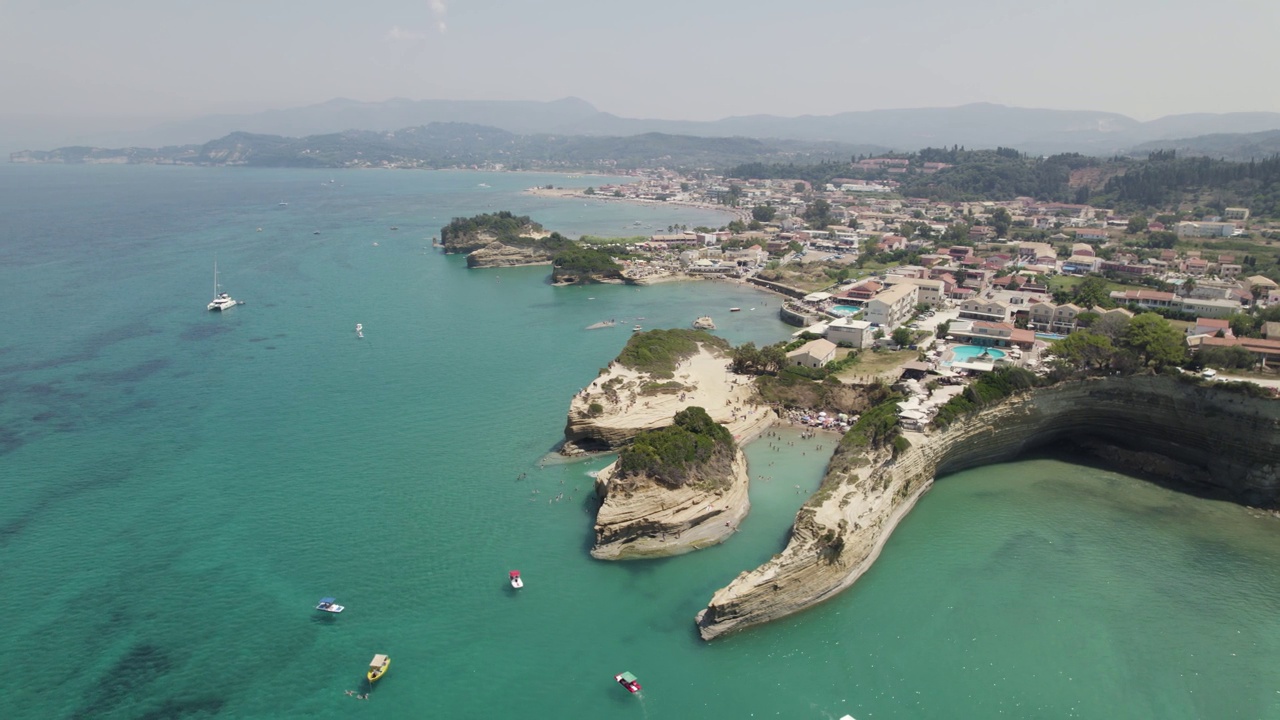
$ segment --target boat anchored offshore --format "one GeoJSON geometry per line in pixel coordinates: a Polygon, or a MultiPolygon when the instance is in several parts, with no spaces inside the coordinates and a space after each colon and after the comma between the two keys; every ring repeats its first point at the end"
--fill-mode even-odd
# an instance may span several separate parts
{"type": "Polygon", "coordinates": [[[345,607],[336,603],[336,599],[332,597],[325,597],[320,600],[316,607],[317,610],[335,614],[340,613],[345,609],[345,607]]]}
{"type": "Polygon", "coordinates": [[[623,687],[633,694],[637,693],[641,690],[641,686],[636,676],[629,672],[624,672],[614,676],[615,681],[619,683],[623,687]]]}
{"type": "Polygon", "coordinates": [[[358,338],[363,338],[363,327],[361,323],[356,323],[355,330],[358,338]]]}
{"type": "Polygon", "coordinates": [[[381,678],[386,672],[389,667],[390,660],[388,656],[381,654],[376,654],[371,661],[366,677],[371,684],[381,678]]]}
{"type": "Polygon", "coordinates": [[[728,310],[731,312],[740,312],[742,308],[738,307],[732,307],[728,310]]]}
{"type": "Polygon", "coordinates": [[[633,332],[639,332],[643,330],[642,326],[637,324],[638,325],[633,326],[633,332]]]}
{"type": "Polygon", "coordinates": [[[228,293],[219,291],[219,285],[217,279],[218,275],[217,264],[215,259],[214,270],[214,292],[213,299],[206,308],[210,311],[225,311],[241,303],[231,298],[228,293]]]}
{"type": "Polygon", "coordinates": [[[521,576],[520,571],[516,570],[511,570],[509,574],[510,583],[513,588],[518,589],[523,588],[523,582],[521,576]]]}

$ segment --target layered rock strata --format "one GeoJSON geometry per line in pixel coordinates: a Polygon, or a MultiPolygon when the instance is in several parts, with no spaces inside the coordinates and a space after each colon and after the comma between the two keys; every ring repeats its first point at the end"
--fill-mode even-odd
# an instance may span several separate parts
{"type": "Polygon", "coordinates": [[[507,245],[498,241],[494,241],[467,254],[466,259],[469,268],[486,268],[540,265],[550,265],[552,261],[551,253],[542,249],[530,247],[522,247],[507,245]]]}
{"type": "Polygon", "coordinates": [[[1102,455],[1147,473],[1149,477],[1197,492],[1253,506],[1275,507],[1280,499],[1280,402],[1185,382],[1164,375],[1097,379],[1061,384],[1009,399],[932,434],[905,434],[912,446],[894,459],[886,450],[867,456],[838,449],[820,489],[799,512],[785,551],[755,570],[745,572],[715,594],[696,620],[702,638],[709,640],[729,632],[790,615],[822,601],[850,586],[871,566],[891,532],[938,475],[1011,459],[1033,448],[1063,443],[1084,443],[1100,449],[1102,455]]]}
{"type": "Polygon", "coordinates": [[[603,498],[594,527],[595,541],[591,554],[597,559],[618,560],[672,556],[717,544],[734,533],[750,508],[748,492],[749,481],[745,456],[739,448],[736,452],[731,475],[716,489],[693,485],[672,489],[650,478],[627,478],[621,482],[615,478],[616,462],[600,472],[596,480],[597,493],[603,498]]]}

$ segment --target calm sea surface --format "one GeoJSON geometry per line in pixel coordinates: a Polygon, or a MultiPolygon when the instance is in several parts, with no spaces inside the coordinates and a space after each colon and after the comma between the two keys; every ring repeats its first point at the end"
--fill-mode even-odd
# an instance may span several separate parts
{"type": "Polygon", "coordinates": [[[1234,506],[1188,498],[1127,477],[1057,460],[1033,459],[943,478],[892,538],[876,567],[853,589],[807,613],[708,645],[697,640],[691,619],[718,587],[782,549],[793,513],[820,478],[832,437],[750,446],[753,512],[733,539],[712,550],[663,561],[603,564],[589,559],[588,475],[608,458],[566,464],[546,455],[559,439],[569,398],[620,350],[632,326],[681,327],[708,313],[730,341],[765,343],[784,337],[773,297],[726,283],[680,283],[649,287],[551,288],[544,268],[474,271],[428,247],[450,217],[508,208],[573,236],[648,234],[674,223],[720,225],[724,217],[702,210],[539,199],[518,192],[537,184],[599,184],[599,178],[454,172],[379,172],[0,165],[0,590],[6,607],[0,641],[0,716],[7,718],[361,717],[684,718],[1280,718],[1280,524],[1234,506]],[[366,702],[350,698],[374,652],[392,656],[392,667],[366,702]],[[215,253],[225,290],[248,303],[221,315],[206,312],[215,253]],[[639,675],[645,690],[635,698],[611,682],[624,669],[639,675]],[[348,606],[343,615],[318,617],[311,607],[326,594],[348,606]],[[514,567],[527,581],[517,594],[505,582],[514,567]],[[611,317],[617,328],[588,331],[584,327],[611,317]]]}

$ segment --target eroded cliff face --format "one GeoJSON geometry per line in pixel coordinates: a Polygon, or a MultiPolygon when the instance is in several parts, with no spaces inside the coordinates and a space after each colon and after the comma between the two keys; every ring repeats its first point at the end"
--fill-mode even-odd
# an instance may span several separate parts
{"type": "Polygon", "coordinates": [[[486,268],[539,265],[550,265],[552,261],[551,254],[544,250],[536,248],[509,246],[497,241],[492,241],[482,247],[468,253],[466,259],[469,268],[486,268]]]}
{"type": "Polygon", "coordinates": [[[1164,376],[1095,379],[1063,384],[1015,397],[932,434],[906,434],[913,446],[895,459],[884,452],[865,457],[837,450],[821,488],[798,514],[790,541],[783,552],[765,565],[742,574],[716,593],[696,620],[704,640],[792,614],[826,599],[853,584],[872,563],[891,532],[938,475],[1012,459],[1032,448],[1071,442],[1099,448],[1099,454],[1167,482],[1252,506],[1275,507],[1280,499],[1280,402],[1189,384],[1164,376]]]}
{"type": "MultiPolygon", "coordinates": [[[[446,254],[467,254],[486,247],[495,242],[500,241],[498,235],[488,230],[480,230],[472,232],[452,232],[449,225],[441,230],[441,246],[446,254]]],[[[531,225],[525,225],[518,231],[520,236],[533,238],[546,237],[549,233],[531,225]]]]}
{"type": "Polygon", "coordinates": [[[730,477],[724,478],[721,488],[711,489],[691,485],[679,488],[669,488],[649,478],[628,479],[620,482],[614,478],[616,462],[600,472],[597,478],[597,492],[604,498],[595,523],[595,544],[590,554],[599,559],[618,560],[661,557],[681,554],[717,544],[731,535],[749,511],[748,477],[745,455],[737,448],[730,477]]]}

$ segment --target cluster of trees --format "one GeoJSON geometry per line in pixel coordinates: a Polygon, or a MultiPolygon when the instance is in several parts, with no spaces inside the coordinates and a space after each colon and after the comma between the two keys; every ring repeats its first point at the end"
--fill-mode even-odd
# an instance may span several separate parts
{"type": "Polygon", "coordinates": [[[1186,360],[1187,356],[1183,334],[1157,313],[1146,312],[1129,319],[1120,314],[1103,315],[1093,321],[1089,328],[1077,331],[1063,339],[1054,342],[1049,351],[1054,359],[1054,377],[1060,379],[1081,373],[1106,372],[1134,373],[1145,370],[1158,371],[1167,367],[1181,366],[1186,360]]]}
{"type": "Polygon", "coordinates": [[[620,277],[622,268],[606,250],[584,247],[571,242],[569,246],[555,253],[552,258],[553,270],[553,279],[563,275],[582,277],[620,277]]]}
{"type": "Polygon", "coordinates": [[[619,452],[619,471],[622,477],[646,475],[669,487],[681,487],[691,482],[708,481],[726,472],[731,464],[735,442],[727,429],[713,420],[702,407],[693,406],[676,413],[672,426],[640,433],[630,446],[619,452]]]}
{"type": "Polygon", "coordinates": [[[812,186],[820,188],[838,177],[847,177],[851,172],[850,164],[843,161],[825,161],[811,164],[748,162],[728,168],[724,176],[742,179],[793,179],[807,182],[812,186]]]}
{"type": "Polygon", "coordinates": [[[1083,202],[1088,194],[1087,188],[1071,188],[1069,181],[1072,170],[1099,165],[1099,159],[1076,154],[1055,155],[1045,158],[1025,156],[1015,150],[1000,147],[996,150],[967,151],[962,149],[944,150],[929,149],[916,154],[921,157],[946,158],[923,162],[946,162],[953,165],[934,174],[907,174],[902,181],[901,193],[909,196],[948,201],[985,199],[1006,200],[1021,196],[1034,197],[1041,200],[1065,202],[1083,202]]]}
{"type": "Polygon", "coordinates": [[[1207,207],[1220,213],[1228,206],[1248,206],[1255,215],[1272,217],[1280,215],[1280,156],[1273,156],[1260,161],[1234,162],[1203,157],[1178,158],[1174,150],[1151,152],[1146,161],[1107,181],[1100,193],[1090,198],[1090,202],[1125,210],[1139,210],[1151,208],[1175,208],[1186,201],[1198,205],[1202,197],[1208,197],[1207,207]]]}
{"type": "Polygon", "coordinates": [[[784,367],[786,350],[784,343],[776,343],[758,349],[754,342],[748,342],[740,346],[735,347],[731,352],[731,366],[734,372],[740,374],[776,374],[784,367]]]}
{"type": "Polygon", "coordinates": [[[1053,291],[1053,297],[1055,304],[1073,303],[1084,308],[1092,308],[1096,307],[1109,308],[1115,307],[1115,303],[1111,300],[1106,280],[1099,276],[1091,275],[1086,277],[1070,289],[1062,288],[1053,291]]]}
{"type": "Polygon", "coordinates": [[[456,240],[462,240],[481,233],[491,234],[506,244],[513,244],[522,236],[543,232],[543,227],[528,216],[517,216],[506,210],[493,213],[486,213],[467,218],[457,217],[441,229],[441,242],[447,245],[456,240]]]}

